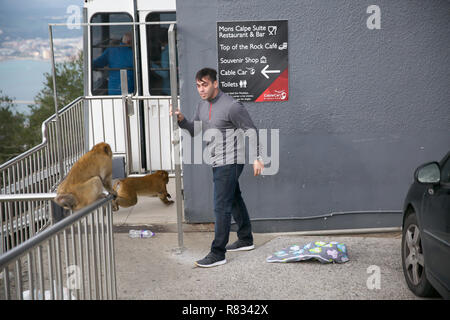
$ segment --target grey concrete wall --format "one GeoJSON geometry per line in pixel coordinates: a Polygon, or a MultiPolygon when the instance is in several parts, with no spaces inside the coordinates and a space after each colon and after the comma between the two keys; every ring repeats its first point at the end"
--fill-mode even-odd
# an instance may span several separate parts
{"type": "MultiPolygon", "coordinates": [[[[289,101],[281,103],[244,103],[258,128],[280,129],[280,168],[277,175],[254,178],[251,165],[246,166],[240,180],[241,188],[251,216],[256,219],[276,218],[268,221],[255,221],[254,225],[257,231],[281,231],[400,226],[401,218],[395,212],[401,210],[404,198],[413,179],[413,170],[422,163],[440,159],[450,148],[450,1],[399,1],[277,0],[190,0],[177,1],[177,10],[181,105],[183,112],[192,119],[199,98],[195,86],[194,75],[199,69],[206,66],[217,68],[216,21],[270,20],[287,19],[289,24],[289,101]],[[370,14],[366,13],[368,5],[378,5],[381,10],[381,30],[368,30],[366,22],[370,14]],[[323,215],[331,212],[356,212],[352,214],[325,218],[303,219],[323,215]],[[277,219],[296,216],[295,220],[277,219]],[[389,212],[369,214],[365,213],[379,211],[389,212]]],[[[188,222],[214,221],[212,195],[212,169],[206,165],[184,165],[185,217],[188,222]]]]}

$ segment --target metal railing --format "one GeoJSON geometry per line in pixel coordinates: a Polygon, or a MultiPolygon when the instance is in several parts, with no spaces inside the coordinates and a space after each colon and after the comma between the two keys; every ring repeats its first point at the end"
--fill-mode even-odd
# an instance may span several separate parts
{"type": "MultiPolygon", "coordinates": [[[[115,274],[114,244],[112,226],[111,195],[67,217],[60,222],[46,228],[52,220],[54,206],[51,202],[57,194],[51,193],[77,160],[93,145],[98,142],[95,132],[100,119],[101,140],[111,144],[107,131],[113,132],[114,155],[124,154],[128,168],[127,173],[143,173],[145,167],[151,171],[162,169],[177,173],[177,199],[181,199],[181,169],[177,151],[179,147],[178,131],[172,132],[173,128],[178,128],[175,117],[169,118],[169,103],[178,106],[174,22],[164,22],[172,24],[169,31],[170,45],[171,97],[131,97],[133,112],[127,107],[127,99],[122,95],[117,115],[123,118],[115,121],[115,101],[113,97],[80,97],[62,109],[58,111],[52,29],[49,24],[53,78],[55,114],[42,124],[43,142],[37,146],[0,166],[0,299],[107,299],[115,299],[117,295],[115,274]],[[142,164],[141,134],[146,136],[147,163],[142,164]],[[117,138],[123,134],[124,149],[121,153],[117,145],[117,138]],[[104,111],[104,102],[112,100],[112,113],[104,111]],[[141,131],[141,115],[144,123],[151,133],[141,131]],[[112,115],[112,125],[105,123],[105,114],[112,115]],[[100,99],[100,109],[92,106],[95,99],[100,99]],[[157,109],[157,122],[150,119],[157,109]],[[161,109],[168,121],[161,121],[161,109]],[[102,117],[94,117],[94,113],[99,111],[102,117]],[[163,164],[163,158],[169,160],[169,164],[163,164]],[[144,105],[144,115],[140,109],[140,105],[144,105]],[[151,156],[156,154],[159,163],[151,156]],[[150,131],[154,126],[158,133],[150,131]],[[90,135],[85,137],[86,130],[90,135]]],[[[181,203],[177,202],[178,229],[181,236],[181,203]]],[[[182,237],[179,236],[179,245],[182,249],[182,237]]]]}
{"type": "Polygon", "coordinates": [[[125,112],[123,108],[122,98],[119,96],[88,96],[83,98],[86,102],[88,110],[88,120],[85,125],[90,127],[88,129],[89,134],[88,136],[89,148],[100,142],[106,142],[110,145],[114,155],[120,155],[127,157],[127,152],[124,139],[125,139],[125,112]]]}
{"type": "Polygon", "coordinates": [[[162,170],[166,170],[173,174],[175,170],[175,147],[173,143],[173,123],[170,114],[171,97],[143,97],[132,97],[136,101],[143,101],[144,109],[144,121],[146,129],[145,135],[147,144],[146,149],[147,168],[151,171],[162,170]]]}
{"type": "MultiPolygon", "coordinates": [[[[85,153],[84,124],[84,100],[81,96],[60,111],[59,118],[61,131],[59,137],[63,143],[59,146],[57,140],[57,127],[54,115],[46,120],[42,126],[43,142],[13,159],[0,166],[0,194],[5,195],[45,194],[53,191],[63,176],[63,172],[68,172],[75,162],[85,153]],[[63,156],[61,164],[58,158],[58,153],[63,156]]],[[[0,234],[13,233],[14,237],[6,237],[5,244],[0,247],[0,254],[7,251],[33,236],[49,224],[50,219],[48,202],[40,200],[26,201],[0,202],[0,234]]]]}
{"type": "Polygon", "coordinates": [[[172,175],[175,169],[174,146],[172,142],[173,123],[169,114],[170,96],[131,96],[126,98],[132,103],[133,113],[128,115],[124,97],[116,96],[90,96],[85,98],[88,107],[89,121],[89,147],[101,141],[109,143],[115,156],[123,156],[127,165],[127,174],[142,174],[147,171],[166,170],[172,175]],[[142,138],[145,138],[146,144],[145,149],[147,162],[143,163],[141,143],[142,138]],[[141,132],[141,121],[144,121],[145,131],[141,132]],[[139,111],[140,107],[142,101],[143,114],[139,111]]]}
{"type": "Polygon", "coordinates": [[[0,180],[1,194],[49,193],[60,180],[61,176],[59,161],[57,156],[59,147],[63,155],[63,163],[64,171],[67,172],[78,159],[85,153],[86,149],[84,135],[84,99],[79,97],[61,110],[59,114],[61,125],[61,131],[60,136],[62,140],[62,145],[58,147],[57,138],[57,131],[55,117],[54,115],[47,119],[43,124],[42,128],[43,142],[13,159],[10,160],[0,166],[0,180]]]}
{"type": "Polygon", "coordinates": [[[76,161],[92,146],[100,141],[110,143],[114,156],[124,156],[128,165],[134,160],[133,167],[128,173],[144,173],[144,166],[148,171],[166,170],[173,174],[175,169],[174,148],[172,141],[173,124],[169,115],[169,107],[172,97],[162,96],[151,97],[143,96],[131,98],[134,104],[135,111],[128,124],[122,97],[102,96],[98,97],[79,97],[60,111],[59,116],[61,124],[61,147],[59,148],[57,138],[57,128],[54,114],[45,121],[42,128],[43,142],[0,166],[0,194],[46,193],[53,191],[61,178],[61,171],[57,155],[60,148],[63,159],[63,172],[67,173],[76,161]],[[140,129],[141,116],[138,110],[139,101],[143,101],[144,109],[144,121],[146,130],[143,134],[140,129]],[[146,138],[146,161],[145,167],[142,162],[140,143],[142,134],[146,138]],[[89,138],[85,139],[85,128],[89,124],[89,138]],[[85,119],[85,105],[88,110],[88,119],[85,119]]]}
{"type": "MultiPolygon", "coordinates": [[[[111,204],[112,196],[109,195],[65,218],[61,221],[35,235],[16,247],[0,256],[0,300],[19,299],[44,300],[62,299],[66,300],[83,299],[117,299],[113,227],[111,204]]],[[[25,196],[2,195],[0,199],[1,203],[36,201],[44,201],[51,208],[49,202],[54,198],[55,194],[40,195],[36,194],[25,196]]],[[[2,236],[2,241],[8,241],[4,238],[15,236],[10,233],[2,236]]]]}
{"type": "Polygon", "coordinates": [[[37,198],[35,194],[9,195],[0,195],[0,255],[19,245],[33,236],[38,232],[51,224],[51,202],[45,199],[54,194],[42,193],[37,198]]]}

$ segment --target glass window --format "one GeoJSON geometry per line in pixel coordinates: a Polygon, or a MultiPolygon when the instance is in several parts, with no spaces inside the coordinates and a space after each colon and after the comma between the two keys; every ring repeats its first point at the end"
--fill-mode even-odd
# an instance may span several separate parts
{"type": "MultiPolygon", "coordinates": [[[[91,51],[92,63],[92,95],[121,95],[120,69],[124,69],[128,70],[127,74],[128,84],[128,93],[135,93],[134,75],[133,32],[133,25],[113,25],[109,26],[91,26],[91,39],[92,47],[91,51]]],[[[91,23],[133,22],[131,16],[126,13],[99,13],[92,16],[91,23]]]]}
{"type": "MultiPolygon", "coordinates": [[[[168,30],[170,26],[169,24],[164,24],[160,25],[147,25],[147,44],[149,73],[149,91],[151,95],[171,95],[170,84],[169,48],[168,45],[168,30]]],[[[165,21],[176,21],[176,16],[175,12],[152,12],[146,16],[146,22],[165,21]]]]}

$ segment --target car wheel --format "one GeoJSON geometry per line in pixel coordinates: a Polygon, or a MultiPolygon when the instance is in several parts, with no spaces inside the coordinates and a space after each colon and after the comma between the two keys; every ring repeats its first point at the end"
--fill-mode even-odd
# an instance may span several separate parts
{"type": "Polygon", "coordinates": [[[436,292],[426,277],[425,270],[426,268],[422,245],[422,233],[416,218],[416,214],[413,212],[406,217],[402,234],[402,263],[404,275],[408,286],[415,295],[422,297],[436,296],[436,292]]]}

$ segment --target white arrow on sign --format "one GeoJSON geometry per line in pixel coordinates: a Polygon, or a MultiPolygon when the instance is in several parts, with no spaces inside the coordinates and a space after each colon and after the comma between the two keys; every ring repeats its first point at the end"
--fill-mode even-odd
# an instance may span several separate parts
{"type": "Polygon", "coordinates": [[[268,73],[280,73],[280,70],[267,70],[269,66],[270,65],[266,65],[261,71],[262,74],[268,79],[269,79],[268,73]]]}

